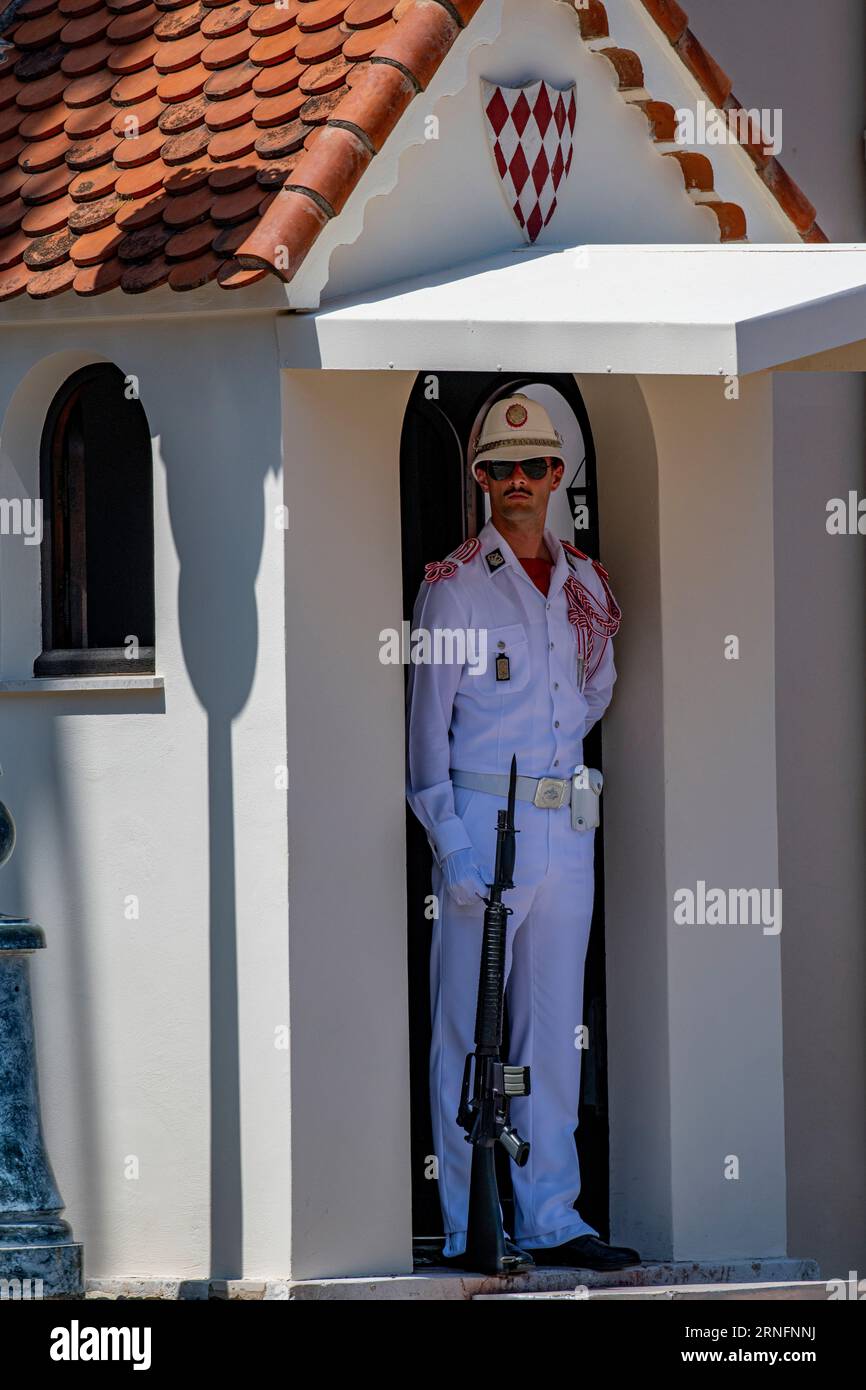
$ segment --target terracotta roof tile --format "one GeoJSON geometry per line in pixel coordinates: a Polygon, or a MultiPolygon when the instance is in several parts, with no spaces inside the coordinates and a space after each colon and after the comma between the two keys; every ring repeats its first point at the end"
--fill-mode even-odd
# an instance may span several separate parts
{"type": "Polygon", "coordinates": [[[168,281],[170,265],[162,255],[132,266],[124,266],[120,281],[120,288],[128,293],[141,293],[164,284],[168,281]]]}
{"type": "Polygon", "coordinates": [[[215,167],[209,176],[208,181],[209,188],[215,192],[229,192],[234,191],[255,181],[257,170],[254,166],[240,166],[224,165],[215,167]]]}
{"type": "Polygon", "coordinates": [[[163,75],[156,86],[157,95],[165,102],[184,102],[201,92],[209,76],[209,71],[199,62],[178,71],[163,75]]]}
{"type": "Polygon", "coordinates": [[[147,5],[128,14],[111,17],[109,12],[110,22],[107,31],[107,37],[114,43],[132,42],[145,36],[152,31],[160,18],[159,12],[154,5],[147,5]]]}
{"type": "Polygon", "coordinates": [[[214,239],[213,250],[222,255],[232,255],[254,228],[256,224],[256,217],[245,222],[230,224],[220,229],[214,239]]]}
{"type": "Polygon", "coordinates": [[[201,287],[216,277],[223,263],[222,258],[213,252],[209,251],[195,259],[183,261],[172,266],[168,279],[169,286],[175,291],[186,291],[201,287]]]}
{"type": "Polygon", "coordinates": [[[112,258],[116,253],[124,234],[122,230],[110,224],[100,230],[78,237],[71,250],[71,259],[79,266],[91,265],[112,258]]]}
{"type": "Polygon", "coordinates": [[[352,27],[365,27],[378,25],[391,15],[393,7],[387,0],[352,0],[344,12],[346,24],[352,27]]]}
{"type": "Polygon", "coordinates": [[[293,5],[286,4],[279,8],[274,4],[268,4],[257,8],[249,19],[249,28],[251,33],[257,37],[261,37],[287,29],[296,23],[299,6],[297,2],[293,5]]]}
{"type": "Polygon", "coordinates": [[[46,270],[41,268],[38,274],[32,275],[27,285],[28,292],[32,298],[39,300],[53,297],[71,287],[78,272],[73,262],[66,257],[62,261],[46,270]]]}
{"type": "Polygon", "coordinates": [[[64,194],[73,178],[73,171],[63,164],[53,169],[25,177],[20,190],[21,198],[29,205],[37,205],[51,200],[64,194]]]}
{"type": "Polygon", "coordinates": [[[18,227],[22,222],[25,212],[23,205],[18,200],[14,200],[0,207],[0,238],[18,227]]]}
{"type": "Polygon", "coordinates": [[[225,7],[207,10],[201,21],[201,31],[206,39],[211,40],[232,35],[251,27],[251,21],[255,18],[256,12],[255,7],[240,0],[225,7]]]}
{"type": "Polygon", "coordinates": [[[415,79],[421,89],[426,87],[459,33],[459,26],[445,7],[434,0],[412,0],[410,7],[406,9],[393,32],[376,50],[372,60],[387,60],[398,65],[415,79]]]}
{"type": "Polygon", "coordinates": [[[224,261],[217,276],[217,280],[222,288],[230,289],[243,288],[263,278],[267,272],[263,269],[244,269],[234,260],[224,261]]]}
{"type": "MultiPolygon", "coordinates": [[[[111,99],[119,106],[127,106],[151,98],[157,90],[160,76],[155,69],[146,69],[140,72],[126,76],[116,81],[110,91],[111,99]]],[[[80,105],[87,104],[81,100],[80,105]]],[[[67,103],[70,95],[67,93],[67,103]]]]}
{"type": "MultiPolygon", "coordinates": [[[[181,9],[164,13],[157,13],[153,31],[159,41],[180,40],[196,32],[209,12],[203,4],[186,4],[181,9]]],[[[134,20],[135,14],[128,17],[130,21],[134,20]]]]}
{"type": "Polygon", "coordinates": [[[125,269],[124,263],[117,258],[79,270],[73,281],[74,291],[83,296],[93,296],[118,287],[125,269]]]}
{"type": "Polygon", "coordinates": [[[206,185],[192,192],[168,197],[161,194],[165,210],[160,213],[166,225],[175,230],[181,230],[209,215],[213,201],[213,193],[206,185]]]}
{"type": "Polygon", "coordinates": [[[342,50],[344,58],[352,63],[369,58],[376,50],[379,44],[391,35],[396,26],[393,19],[389,18],[383,22],[369,27],[353,30],[344,42],[342,50]]]}
{"type": "Polygon", "coordinates": [[[84,139],[91,138],[110,128],[121,110],[110,102],[103,102],[96,105],[79,108],[63,107],[67,114],[63,127],[70,139],[84,139]]]}
{"type": "MultiPolygon", "coordinates": [[[[482,0],[119,0],[26,0],[4,35],[11,45],[0,57],[0,300],[24,294],[45,299],[69,290],[87,297],[117,289],[134,295],[165,284],[180,292],[214,281],[226,289],[243,289],[269,271],[290,280],[323,228],[338,213],[418,91],[424,88],[482,0]]],[[[730,81],[697,40],[677,0],[642,0],[648,12],[711,99],[733,110],[730,81]]],[[[775,159],[761,153],[757,132],[744,144],[760,177],[807,241],[823,238],[812,206],[775,159]]],[[[690,194],[717,217],[722,239],[745,236],[743,211],[717,197],[710,159],[686,150],[675,155],[690,194]]],[[[604,53],[626,94],[644,81],[639,54],[609,44],[604,53]]],[[[674,108],[642,95],[639,101],[656,142],[673,140],[674,108]]],[[[607,40],[610,26],[602,0],[588,0],[577,11],[584,39],[607,40]]]]}
{"type": "MultiPolygon", "coordinates": [[[[112,22],[112,17],[109,11],[98,8],[81,17],[69,19],[61,29],[59,35],[60,41],[71,47],[87,44],[103,37],[112,22]]],[[[16,37],[16,42],[21,45],[20,32],[16,37]]]]}
{"type": "Polygon", "coordinates": [[[212,166],[209,159],[206,155],[185,164],[165,167],[164,186],[169,193],[188,193],[202,187],[207,183],[212,166]]]}
{"type": "Polygon", "coordinates": [[[119,173],[114,188],[121,199],[138,198],[162,189],[169,171],[162,161],[156,159],[119,173]]]}
{"type": "Polygon", "coordinates": [[[99,8],[100,0],[60,0],[58,6],[59,12],[67,17],[72,17],[85,14],[99,8]]]}
{"type": "Polygon", "coordinates": [[[294,119],[307,99],[307,94],[296,87],[278,95],[260,99],[256,98],[257,104],[253,107],[252,116],[255,124],[261,128],[285,124],[294,119]]]}
{"type": "Polygon", "coordinates": [[[269,96],[289,90],[297,85],[300,75],[304,70],[304,66],[297,58],[293,57],[284,63],[258,69],[252,83],[253,90],[260,96],[269,96]]]}
{"type": "Polygon", "coordinates": [[[68,196],[31,208],[23,215],[20,225],[22,232],[29,236],[43,235],[59,231],[67,225],[69,216],[75,206],[73,200],[68,196]]]}
{"type": "Polygon", "coordinates": [[[114,222],[116,213],[123,204],[121,198],[113,194],[108,194],[102,198],[79,204],[69,216],[69,228],[80,235],[92,231],[114,222]]]}
{"type": "Polygon", "coordinates": [[[174,200],[164,192],[158,192],[138,199],[130,199],[122,202],[114,217],[114,226],[124,232],[151,225],[159,221],[164,217],[168,224],[167,212],[174,200]]]}
{"type": "Polygon", "coordinates": [[[210,249],[217,229],[212,221],[197,223],[190,227],[176,233],[166,244],[165,253],[169,260],[185,260],[197,257],[210,249]]]}

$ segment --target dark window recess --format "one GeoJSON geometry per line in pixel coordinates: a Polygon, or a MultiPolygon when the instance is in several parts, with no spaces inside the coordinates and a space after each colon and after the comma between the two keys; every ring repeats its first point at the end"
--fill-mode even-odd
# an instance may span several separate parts
{"type": "Polygon", "coordinates": [[[70,376],[53,401],[43,431],[41,451],[41,488],[44,516],[42,549],[43,651],[34,663],[34,676],[153,673],[155,666],[152,462],[150,434],[145,413],[138,399],[128,399],[125,375],[112,364],[93,364],[70,376]]]}

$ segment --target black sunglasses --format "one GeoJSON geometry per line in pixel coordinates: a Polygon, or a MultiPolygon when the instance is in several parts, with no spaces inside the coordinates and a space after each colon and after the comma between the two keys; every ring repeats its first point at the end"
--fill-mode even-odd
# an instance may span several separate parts
{"type": "MultiPolygon", "coordinates": [[[[550,462],[545,456],[523,460],[514,461],[500,460],[479,463],[478,467],[483,467],[490,478],[496,481],[504,481],[511,477],[518,462],[526,477],[532,480],[539,480],[545,476],[550,462]]],[[[555,467],[559,460],[554,460],[555,467]]]]}

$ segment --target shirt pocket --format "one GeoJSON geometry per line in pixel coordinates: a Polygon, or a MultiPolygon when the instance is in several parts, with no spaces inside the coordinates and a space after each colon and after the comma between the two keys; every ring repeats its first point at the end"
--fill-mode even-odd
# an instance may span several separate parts
{"type": "Polygon", "coordinates": [[[498,696],[507,697],[525,689],[530,677],[530,658],[528,635],[522,623],[486,628],[486,663],[479,661],[476,674],[472,674],[470,669],[464,678],[467,691],[483,697],[498,696]]]}

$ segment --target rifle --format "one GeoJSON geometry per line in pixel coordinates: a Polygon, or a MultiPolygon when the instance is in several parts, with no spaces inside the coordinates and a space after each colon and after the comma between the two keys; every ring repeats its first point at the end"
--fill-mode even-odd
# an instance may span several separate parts
{"type": "Polygon", "coordinates": [[[530,1147],[509,1122],[510,1098],[530,1094],[529,1067],[504,1063],[500,1057],[504,1000],[507,916],[513,911],[502,904],[502,892],[512,889],[516,847],[514,817],[516,786],[516,757],[512,757],[507,809],[498,811],[495,871],[485,909],[475,1029],[475,1051],[466,1056],[457,1122],[466,1130],[465,1140],[473,1146],[466,1247],[467,1263],[482,1272],[505,1275],[526,1269],[529,1263],[507,1253],[495,1169],[495,1144],[500,1142],[518,1167],[526,1165],[530,1147]],[[474,1056],[474,1084],[469,1088],[474,1056]]]}

